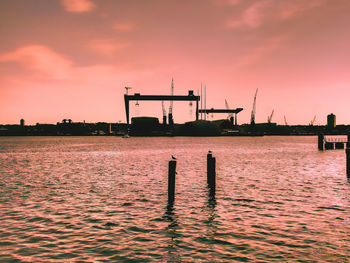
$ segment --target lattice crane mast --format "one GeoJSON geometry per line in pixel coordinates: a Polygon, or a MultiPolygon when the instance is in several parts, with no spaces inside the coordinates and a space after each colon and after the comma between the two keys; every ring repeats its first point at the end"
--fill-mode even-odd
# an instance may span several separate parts
{"type": "Polygon", "coordinates": [[[269,122],[267,123],[271,123],[272,121],[273,113],[274,115],[274,110],[272,110],[272,112],[268,117],[267,121],[269,122]]]}
{"type": "MultiPolygon", "coordinates": [[[[169,109],[169,118],[168,116],[169,121],[169,125],[173,125],[174,124],[173,119],[173,114],[172,116],[173,108],[173,102],[171,99],[169,109]]],[[[170,95],[173,96],[174,94],[174,80],[172,77],[171,86],[171,90],[170,95]]]]}
{"type": "Polygon", "coordinates": [[[316,114],[312,120],[311,119],[310,125],[313,126],[316,120],[316,114]]]}
{"type": "Polygon", "coordinates": [[[256,106],[256,99],[258,91],[258,90],[257,88],[254,98],[253,106],[251,114],[251,124],[254,125],[255,123],[256,106]]]}
{"type": "Polygon", "coordinates": [[[163,120],[163,124],[166,125],[166,111],[164,103],[164,102],[163,100],[161,105],[162,105],[163,120]]]}

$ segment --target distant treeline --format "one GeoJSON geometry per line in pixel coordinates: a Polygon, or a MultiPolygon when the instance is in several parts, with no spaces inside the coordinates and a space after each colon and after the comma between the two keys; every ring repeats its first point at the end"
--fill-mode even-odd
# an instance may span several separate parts
{"type": "Polygon", "coordinates": [[[119,135],[125,134],[126,130],[126,124],[120,123],[106,123],[104,122],[92,123],[72,122],[68,123],[46,124],[41,124],[37,123],[36,125],[0,125],[0,136],[52,136],[67,135],[78,136],[101,135],[119,135]]]}
{"type": "Polygon", "coordinates": [[[345,135],[350,134],[350,125],[339,125],[334,128],[326,126],[298,125],[288,126],[290,125],[278,125],[274,123],[258,123],[254,125],[245,124],[237,126],[233,125],[230,121],[226,119],[213,121],[205,121],[203,120],[188,122],[184,124],[175,124],[171,126],[165,124],[159,123],[159,118],[147,117],[132,118],[129,130],[125,123],[112,123],[100,122],[96,123],[74,122],[62,122],[55,124],[51,124],[21,125],[0,125],[0,136],[80,136],[103,135],[123,135],[127,133],[133,136],[227,136],[231,136],[238,135],[242,136],[257,135],[314,135],[322,133],[327,134],[345,135]]]}

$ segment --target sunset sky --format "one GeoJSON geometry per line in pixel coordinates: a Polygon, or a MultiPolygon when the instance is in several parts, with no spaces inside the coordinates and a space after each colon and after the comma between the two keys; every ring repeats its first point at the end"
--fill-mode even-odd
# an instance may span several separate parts
{"type": "MultiPolygon", "coordinates": [[[[26,124],[45,123],[55,123],[65,118],[75,121],[99,122],[126,122],[123,98],[124,86],[134,87],[130,93],[153,94],[169,94],[171,80],[174,76],[175,94],[187,94],[189,89],[197,91],[204,82],[207,87],[207,107],[224,108],[226,98],[231,108],[241,107],[245,109],[239,114],[239,124],[249,122],[255,91],[258,87],[256,122],[266,122],[269,114],[274,110],[273,122],[283,124],[284,114],[289,124],[308,124],[316,114],[316,124],[325,124],[327,114],[334,113],[337,117],[337,124],[350,124],[350,0],[1,0],[0,5],[0,124],[17,123],[24,117],[26,124]]],[[[174,122],[186,122],[194,119],[194,110],[191,118],[189,102],[175,102],[174,107],[174,122]]],[[[140,102],[139,116],[155,116],[160,118],[162,114],[161,102],[140,102]]],[[[132,104],[131,115],[135,117],[135,108],[132,104]]],[[[216,115],[216,119],[227,117],[216,115]]]]}

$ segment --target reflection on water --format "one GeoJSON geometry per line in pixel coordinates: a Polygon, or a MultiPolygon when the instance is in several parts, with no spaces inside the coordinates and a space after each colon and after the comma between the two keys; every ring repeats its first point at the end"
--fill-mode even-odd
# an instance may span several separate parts
{"type": "Polygon", "coordinates": [[[322,262],[348,262],[350,238],[350,211],[349,202],[350,186],[346,179],[344,150],[317,152],[317,137],[201,138],[133,138],[125,139],[113,137],[1,137],[0,145],[0,262],[7,262],[89,262],[93,261],[110,262],[322,262]],[[175,203],[167,203],[167,176],[168,162],[172,154],[178,158],[175,203]],[[207,187],[206,168],[206,154],[210,148],[216,158],[216,191],[207,187]]]}

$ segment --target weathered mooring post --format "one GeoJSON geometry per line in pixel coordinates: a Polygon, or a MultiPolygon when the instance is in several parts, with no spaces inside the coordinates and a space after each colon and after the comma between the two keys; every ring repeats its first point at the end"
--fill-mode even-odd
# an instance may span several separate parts
{"type": "Polygon", "coordinates": [[[318,137],[318,150],[323,151],[324,151],[325,147],[324,138],[324,134],[319,134],[318,137]]]}
{"type": "Polygon", "coordinates": [[[174,202],[175,194],[175,183],[176,167],[177,161],[175,160],[171,160],[170,162],[169,160],[168,175],[168,203],[171,204],[174,202]]]}
{"type": "Polygon", "coordinates": [[[348,147],[346,147],[346,168],[347,178],[350,183],[350,148],[348,147]]]}
{"type": "Polygon", "coordinates": [[[211,194],[215,193],[216,183],[216,158],[212,156],[212,152],[210,150],[207,155],[207,180],[208,186],[210,190],[211,194]]]}

